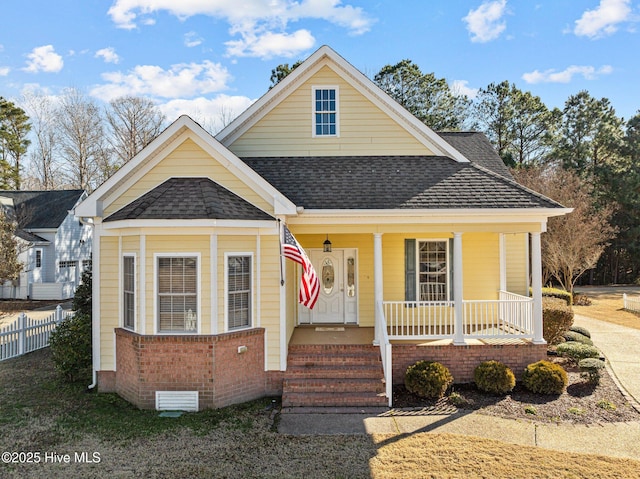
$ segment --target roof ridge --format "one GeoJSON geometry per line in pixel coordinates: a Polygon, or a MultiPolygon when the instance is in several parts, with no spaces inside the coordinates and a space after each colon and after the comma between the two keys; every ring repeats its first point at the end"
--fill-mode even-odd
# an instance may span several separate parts
{"type": "Polygon", "coordinates": [[[566,208],[565,206],[549,197],[527,187],[523,185],[512,179],[507,178],[495,172],[473,162],[471,162],[471,166],[485,173],[502,180],[507,183],[518,188],[523,190],[543,200],[554,204],[560,206],[558,207],[566,208]]]}

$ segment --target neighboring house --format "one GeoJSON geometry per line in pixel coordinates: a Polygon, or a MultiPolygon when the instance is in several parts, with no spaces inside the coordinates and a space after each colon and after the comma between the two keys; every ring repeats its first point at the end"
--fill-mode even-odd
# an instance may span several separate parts
{"type": "Polygon", "coordinates": [[[94,222],[94,369],[99,391],[114,391],[141,408],[195,409],[218,407],[266,395],[282,394],[284,406],[359,406],[391,404],[391,383],[402,383],[406,367],[421,358],[442,361],[458,381],[471,381],[474,367],[483,360],[495,359],[507,363],[518,376],[527,364],[545,358],[546,348],[542,333],[540,236],[549,218],[571,210],[516,183],[482,133],[436,133],[418,121],[339,55],[325,45],[213,138],[191,119],[183,115],[76,208],[75,213],[94,222]],[[281,232],[285,224],[308,254],[321,281],[318,303],[312,311],[298,304],[301,266],[281,256],[281,232]]]}
{"type": "Polygon", "coordinates": [[[18,280],[4,284],[0,289],[0,298],[7,299],[61,300],[72,298],[83,272],[91,263],[92,228],[88,225],[82,224],[79,218],[74,216],[73,209],[88,195],[82,190],[59,190],[57,191],[0,191],[0,202],[8,213],[17,223],[16,235],[19,245],[19,260],[25,267],[18,280]]]}

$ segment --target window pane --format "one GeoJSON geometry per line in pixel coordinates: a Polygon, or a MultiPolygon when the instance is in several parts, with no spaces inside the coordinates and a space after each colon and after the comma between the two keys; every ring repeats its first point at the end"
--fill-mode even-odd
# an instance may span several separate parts
{"type": "Polygon", "coordinates": [[[443,301],[447,300],[447,270],[448,272],[446,242],[442,241],[431,241],[427,242],[420,242],[418,258],[419,264],[419,288],[421,301],[443,301]]]}
{"type": "Polygon", "coordinates": [[[185,257],[165,258],[158,258],[158,303],[159,325],[160,331],[178,331],[197,332],[197,257],[185,257]]]}
{"type": "Polygon", "coordinates": [[[337,93],[335,89],[317,89],[315,92],[315,117],[315,133],[317,136],[328,135],[337,135],[337,93]]]}
{"type": "Polygon", "coordinates": [[[123,327],[130,329],[134,329],[135,325],[134,314],[135,316],[135,258],[131,256],[125,256],[123,259],[123,327]]]}
{"type": "Polygon", "coordinates": [[[228,256],[228,262],[227,275],[228,305],[227,315],[228,317],[228,329],[232,329],[251,326],[251,256],[228,256]]]}

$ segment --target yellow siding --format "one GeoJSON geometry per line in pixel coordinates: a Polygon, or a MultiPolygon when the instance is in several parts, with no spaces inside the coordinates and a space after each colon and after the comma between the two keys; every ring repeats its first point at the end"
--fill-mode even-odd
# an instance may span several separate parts
{"type": "Polygon", "coordinates": [[[279,240],[277,236],[264,236],[260,238],[261,251],[260,258],[260,270],[261,278],[260,287],[261,305],[260,318],[262,327],[266,328],[267,334],[267,348],[266,352],[267,360],[267,369],[272,370],[278,370],[280,367],[280,271],[279,240]]]}
{"type": "Polygon", "coordinates": [[[500,268],[499,235],[494,233],[470,233],[462,235],[463,257],[463,284],[464,294],[463,300],[478,300],[497,299],[500,285],[500,268]]]}
{"type": "Polygon", "coordinates": [[[100,241],[101,262],[99,274],[100,294],[100,370],[115,370],[114,345],[114,329],[119,327],[119,265],[119,240],[115,237],[102,237],[100,241]]]}
{"type": "Polygon", "coordinates": [[[158,186],[168,179],[174,177],[199,177],[206,176],[234,193],[267,212],[272,213],[272,206],[253,191],[237,177],[231,173],[216,159],[212,157],[191,140],[187,139],[151,170],[128,189],[112,203],[105,208],[105,217],[113,213],[158,186]]]}
{"type": "MultiPolygon", "coordinates": [[[[498,233],[467,233],[462,235],[463,249],[463,277],[464,299],[497,299],[500,284],[499,237],[498,233]]],[[[333,248],[358,248],[358,321],[360,326],[374,326],[374,277],[373,254],[373,233],[366,234],[329,234],[333,248]]],[[[405,239],[428,240],[448,240],[453,236],[447,232],[439,233],[425,232],[408,234],[385,233],[382,237],[383,261],[383,281],[384,297],[385,301],[405,301],[405,268],[404,245],[405,239]]],[[[305,249],[319,248],[326,239],[326,235],[308,234],[299,234],[292,228],[293,233],[305,249]]],[[[297,284],[296,292],[288,294],[297,302],[297,284]]]]}
{"type": "Polygon", "coordinates": [[[123,253],[134,253],[139,256],[140,241],[139,236],[122,236],[122,249],[123,253]]]}
{"type": "Polygon", "coordinates": [[[507,290],[522,295],[528,296],[528,234],[512,234],[510,235],[505,235],[506,259],[506,268],[507,290]]]}
{"type": "Polygon", "coordinates": [[[254,125],[228,148],[240,157],[263,156],[318,156],[341,155],[428,155],[432,153],[401,126],[345,81],[330,68],[325,66],[254,125]],[[339,96],[339,137],[312,138],[312,86],[338,86],[339,96]]]}
{"type": "Polygon", "coordinates": [[[286,278],[285,280],[286,298],[286,313],[287,321],[286,325],[287,329],[286,333],[287,341],[287,345],[293,334],[296,323],[296,317],[297,311],[296,306],[298,299],[296,285],[296,265],[291,261],[284,261],[286,278]]]}

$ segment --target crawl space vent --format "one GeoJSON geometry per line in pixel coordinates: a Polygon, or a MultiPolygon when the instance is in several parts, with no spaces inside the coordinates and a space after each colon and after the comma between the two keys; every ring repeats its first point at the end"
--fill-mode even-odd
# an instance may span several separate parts
{"type": "Polygon", "coordinates": [[[199,410],[198,391],[156,391],[156,410],[185,411],[192,411],[194,412],[199,410]]]}

